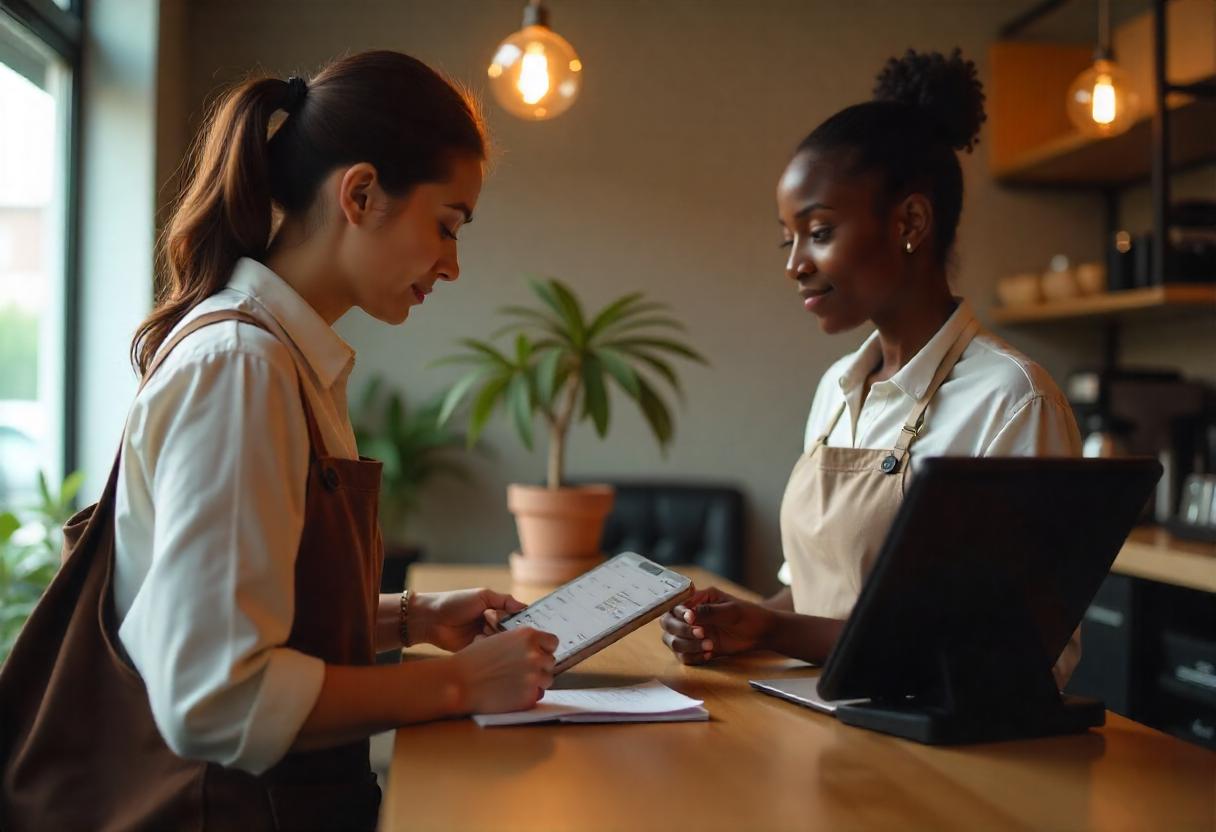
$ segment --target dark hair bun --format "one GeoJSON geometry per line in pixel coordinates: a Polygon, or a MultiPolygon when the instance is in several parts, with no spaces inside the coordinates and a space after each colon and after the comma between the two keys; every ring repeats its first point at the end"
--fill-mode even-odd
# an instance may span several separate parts
{"type": "Polygon", "coordinates": [[[979,129],[986,118],[984,111],[984,96],[974,62],[962,58],[961,51],[956,47],[948,57],[938,52],[919,53],[909,49],[901,59],[891,58],[878,75],[874,92],[875,100],[895,101],[912,106],[924,113],[938,136],[952,148],[970,152],[978,140],[979,129]]]}

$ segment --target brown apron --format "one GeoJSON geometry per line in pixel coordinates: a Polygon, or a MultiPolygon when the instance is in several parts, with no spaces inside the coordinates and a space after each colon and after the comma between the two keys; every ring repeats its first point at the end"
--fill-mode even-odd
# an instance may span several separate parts
{"type": "Polygon", "coordinates": [[[794,608],[798,613],[836,619],[848,618],[905,495],[909,448],[923,429],[925,413],[930,402],[980,328],[974,320],[959,335],[941,361],[928,387],[909,415],[893,450],[827,447],[828,438],[845,410],[843,402],[823,433],[794,466],[782,502],[780,515],[783,549],[790,571],[794,608]]]}
{"type": "MultiPolygon", "coordinates": [[[[117,458],[100,501],[76,515],[65,527],[65,563],[31,616],[0,673],[0,828],[7,830],[282,830],[375,829],[380,795],[369,761],[367,740],[321,751],[290,753],[261,776],[177,756],[167,747],[155,725],[143,683],[125,655],[118,638],[111,587],[114,558],[114,506],[119,467],[117,458]]],[[[305,521],[295,571],[295,616],[287,645],[331,664],[368,665],[374,661],[373,633],[383,555],[377,512],[381,463],[329,457],[309,401],[300,390],[311,443],[305,521]]],[[[191,332],[223,320],[237,320],[266,329],[265,325],[242,311],[220,311],[195,318],[167,343],[144,378],[145,384],[172,349],[191,332]]]]}

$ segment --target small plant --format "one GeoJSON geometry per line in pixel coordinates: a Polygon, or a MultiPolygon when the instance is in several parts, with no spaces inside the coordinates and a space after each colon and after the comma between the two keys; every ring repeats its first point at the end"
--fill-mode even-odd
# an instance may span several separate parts
{"type": "Polygon", "coordinates": [[[440,423],[438,418],[444,397],[439,397],[415,409],[408,408],[403,397],[395,391],[385,393],[383,379],[377,377],[370,381],[363,392],[355,434],[360,454],[382,461],[381,525],[390,541],[403,544],[409,519],[416,512],[423,489],[436,477],[444,475],[468,481],[468,470],[452,456],[465,450],[466,442],[463,435],[440,423]]]}
{"type": "Polygon", "coordinates": [[[56,494],[52,493],[43,474],[38,475],[39,494],[37,503],[27,511],[19,513],[10,509],[0,510],[0,662],[6,658],[21,629],[59,567],[63,542],[61,528],[73,514],[73,502],[83,482],[83,475],[77,471],[66,478],[56,494]]]}
{"type": "Polygon", "coordinates": [[[544,307],[506,306],[499,311],[514,320],[490,337],[515,333],[514,350],[507,353],[480,339],[462,339],[466,352],[440,361],[473,367],[451,389],[438,416],[445,424],[459,405],[476,388],[470,412],[468,442],[475,442],[500,402],[508,411],[524,447],[533,448],[533,422],[538,412],[547,424],[549,437],[548,487],[557,490],[563,485],[568,432],[575,420],[591,419],[600,438],[609,430],[610,414],[607,379],[611,379],[638,406],[664,452],[673,435],[674,427],[670,409],[655,387],[663,381],[682,397],[679,379],[670,362],[672,356],[707,364],[699,353],[664,330],[684,331],[683,324],[665,314],[666,304],[647,302],[640,291],[620,297],[588,320],[573,292],[558,280],[533,281],[530,285],[544,307]]]}

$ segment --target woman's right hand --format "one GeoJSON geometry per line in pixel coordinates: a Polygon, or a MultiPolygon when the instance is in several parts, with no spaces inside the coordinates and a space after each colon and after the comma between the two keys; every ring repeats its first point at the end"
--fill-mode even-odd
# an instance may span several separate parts
{"type": "Polygon", "coordinates": [[[525,627],[479,639],[452,656],[464,691],[462,710],[469,713],[493,713],[523,710],[533,707],[553,682],[554,657],[559,641],[556,635],[525,627]]]}
{"type": "Polygon", "coordinates": [[[776,617],[773,609],[738,598],[713,587],[696,592],[661,618],[663,641],[685,664],[701,664],[716,656],[732,654],[760,648],[772,627],[776,617]]]}

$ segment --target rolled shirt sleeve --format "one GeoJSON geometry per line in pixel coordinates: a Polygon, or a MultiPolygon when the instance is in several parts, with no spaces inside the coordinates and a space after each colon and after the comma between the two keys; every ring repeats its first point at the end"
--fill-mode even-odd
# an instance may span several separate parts
{"type": "Polygon", "coordinates": [[[303,528],[309,445],[295,369],[286,348],[276,344],[260,352],[230,351],[198,356],[155,378],[133,409],[131,424],[140,430],[135,439],[144,450],[144,475],[150,485],[155,514],[150,569],[119,629],[119,636],[146,685],[154,719],[169,747],[177,754],[259,773],[272,766],[288,751],[319,695],[325,672],[323,661],[285,646],[294,618],[294,569],[303,528]]]}

